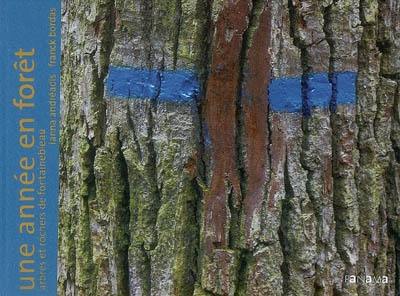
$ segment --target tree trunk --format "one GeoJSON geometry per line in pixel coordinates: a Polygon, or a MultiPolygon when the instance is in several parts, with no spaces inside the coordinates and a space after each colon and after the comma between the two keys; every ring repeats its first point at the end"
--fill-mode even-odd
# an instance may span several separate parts
{"type": "Polygon", "coordinates": [[[59,245],[59,295],[180,296],[349,295],[400,295],[400,0],[337,0],[333,1],[261,0],[63,0],[62,114],[59,245]],[[388,277],[388,284],[363,283],[365,276],[388,277]],[[143,76],[138,89],[120,73],[143,76]],[[282,103],[293,92],[299,94],[300,104],[282,103]],[[351,73],[357,73],[356,84],[351,83],[351,73]],[[355,283],[349,276],[360,276],[355,283]],[[155,85],[148,86],[151,77],[155,85]]]}

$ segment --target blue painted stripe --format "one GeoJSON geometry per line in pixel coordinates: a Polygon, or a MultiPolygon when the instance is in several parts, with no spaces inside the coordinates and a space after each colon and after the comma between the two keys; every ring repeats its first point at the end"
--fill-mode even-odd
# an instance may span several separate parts
{"type": "Polygon", "coordinates": [[[270,106],[272,111],[281,112],[300,112],[302,109],[302,91],[301,78],[295,77],[287,78],[273,79],[270,84],[269,91],[269,98],[270,106]]]}
{"type": "Polygon", "coordinates": [[[336,86],[335,88],[337,93],[336,97],[337,101],[337,104],[354,104],[356,100],[356,88],[357,74],[353,72],[345,72],[343,73],[337,73],[335,74],[336,80],[336,86]]]}
{"type": "Polygon", "coordinates": [[[269,93],[270,106],[273,111],[280,112],[302,112],[307,113],[312,109],[317,107],[326,108],[332,105],[354,104],[356,100],[356,80],[357,74],[354,72],[344,72],[340,73],[334,73],[333,78],[330,80],[328,74],[324,73],[313,74],[306,77],[294,77],[273,79],[270,84],[269,93]]]}
{"type": "MultiPolygon", "coordinates": [[[[354,104],[356,99],[356,72],[342,72],[340,73],[335,73],[329,77],[328,73],[321,73],[313,74],[303,77],[288,77],[272,79],[269,88],[269,97],[271,110],[277,112],[302,112],[308,114],[311,109],[319,107],[326,108],[340,104],[354,104]]],[[[136,69],[124,67],[116,67],[112,66],[109,70],[109,74],[106,80],[106,87],[108,96],[117,98],[130,99],[143,99],[156,98],[161,101],[167,101],[186,102],[196,99],[199,93],[199,83],[196,75],[193,71],[185,70],[167,71],[136,69]]]]}
{"type": "Polygon", "coordinates": [[[197,76],[194,72],[187,70],[167,71],[153,70],[135,69],[120,67],[114,67],[110,67],[108,76],[106,82],[107,94],[112,97],[145,99],[156,98],[161,101],[174,101],[181,102],[190,101],[196,98],[199,92],[199,84],[197,76]]]}

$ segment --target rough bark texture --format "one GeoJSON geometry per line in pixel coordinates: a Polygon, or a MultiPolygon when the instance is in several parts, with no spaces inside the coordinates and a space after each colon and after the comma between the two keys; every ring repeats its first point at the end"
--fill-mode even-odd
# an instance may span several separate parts
{"type": "Polygon", "coordinates": [[[63,296],[169,296],[360,295],[400,295],[400,0],[169,0],[63,0],[62,112],[58,295],[63,296]],[[196,99],[185,103],[159,100],[158,95],[145,99],[118,99],[108,96],[104,84],[110,65],[146,69],[168,70],[189,69],[199,75],[200,91],[196,99]],[[298,75],[302,79],[303,113],[276,112],[271,109],[267,90],[271,79],[298,75]],[[311,73],[328,72],[333,96],[329,107],[310,108],[311,73]],[[336,72],[358,71],[356,104],[335,104],[336,72]],[[346,275],[389,276],[389,283],[384,285],[353,284],[343,280],[346,275]]]}

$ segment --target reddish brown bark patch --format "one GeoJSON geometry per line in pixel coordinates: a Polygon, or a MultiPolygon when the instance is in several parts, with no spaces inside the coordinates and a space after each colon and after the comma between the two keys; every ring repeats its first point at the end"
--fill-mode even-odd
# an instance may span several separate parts
{"type": "Polygon", "coordinates": [[[245,141],[247,158],[245,162],[247,174],[247,192],[244,200],[245,230],[246,246],[251,247],[255,241],[252,238],[252,230],[253,220],[256,218],[257,212],[261,210],[265,194],[265,188],[268,181],[269,160],[267,156],[269,132],[268,129],[268,94],[267,90],[270,80],[271,64],[269,51],[271,34],[271,18],[269,6],[265,6],[259,17],[259,24],[253,36],[253,40],[248,51],[247,62],[247,66],[245,70],[243,82],[243,95],[242,99],[244,118],[245,141]]]}
{"type": "Polygon", "coordinates": [[[227,246],[228,229],[229,220],[227,207],[229,191],[240,197],[240,180],[237,168],[236,137],[236,103],[239,84],[240,70],[240,57],[243,44],[243,35],[248,25],[248,17],[251,7],[251,0],[240,0],[238,1],[225,1],[215,25],[215,32],[213,46],[211,70],[208,80],[205,102],[205,118],[208,128],[212,145],[213,174],[209,193],[205,196],[205,243],[206,251],[209,255],[214,247],[219,248],[227,246]]]}

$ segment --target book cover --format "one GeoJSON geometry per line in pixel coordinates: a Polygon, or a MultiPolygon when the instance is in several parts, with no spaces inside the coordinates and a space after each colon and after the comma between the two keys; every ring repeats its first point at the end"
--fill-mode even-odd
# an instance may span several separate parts
{"type": "Polygon", "coordinates": [[[400,0],[337,0],[333,1],[259,0],[3,0],[0,6],[0,66],[1,162],[0,295],[121,296],[400,296],[400,0]]]}

